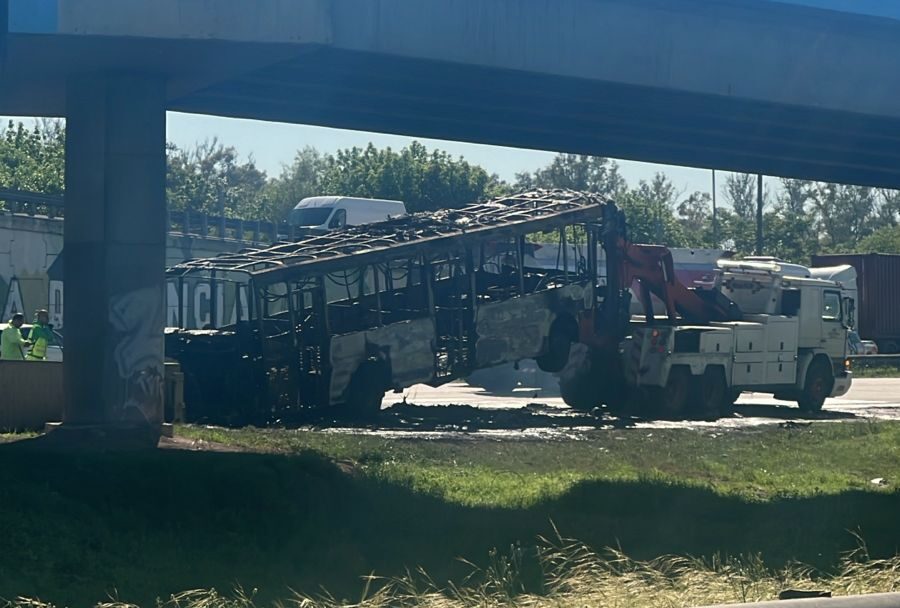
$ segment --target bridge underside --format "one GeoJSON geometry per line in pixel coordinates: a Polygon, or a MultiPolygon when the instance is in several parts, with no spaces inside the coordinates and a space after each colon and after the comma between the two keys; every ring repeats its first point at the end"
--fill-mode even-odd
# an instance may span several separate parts
{"type": "Polygon", "coordinates": [[[900,187],[900,120],[887,118],[613,83],[317,48],[302,56],[219,83],[171,102],[170,109],[233,116],[546,150],[590,154],[654,162],[887,187],[900,187]]]}
{"type": "MultiPolygon", "coordinates": [[[[900,188],[900,119],[668,89],[344,50],[318,45],[304,47],[213,42],[181,41],[166,45],[164,53],[149,41],[131,42],[119,52],[120,41],[52,41],[37,54],[70,55],[69,47],[105,57],[103,71],[116,73],[131,54],[141,54],[140,72],[154,74],[184,55],[193,58],[168,80],[168,110],[305,124],[544,150],[571,152],[653,162],[884,187],[900,188]],[[212,69],[224,57],[231,61],[227,76],[212,69]]],[[[62,64],[58,80],[17,79],[0,94],[0,113],[64,116],[66,66],[62,64]]],[[[36,48],[38,37],[29,37],[27,48],[36,48]]]]}

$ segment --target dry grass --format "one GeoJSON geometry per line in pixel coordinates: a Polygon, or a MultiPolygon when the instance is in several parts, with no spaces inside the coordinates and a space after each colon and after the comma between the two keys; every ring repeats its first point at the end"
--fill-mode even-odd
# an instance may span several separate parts
{"type": "MultiPolygon", "coordinates": [[[[396,578],[364,577],[367,584],[357,600],[339,600],[324,591],[317,595],[296,594],[293,598],[271,604],[276,608],[565,608],[587,606],[602,608],[676,608],[738,602],[754,602],[775,599],[780,591],[787,589],[830,590],[835,596],[898,591],[900,587],[900,556],[889,559],[871,559],[862,541],[857,550],[845,556],[839,574],[826,577],[805,566],[796,564],[775,571],[768,569],[759,557],[702,560],[673,556],[641,561],[631,559],[618,550],[608,549],[601,556],[579,542],[559,537],[553,541],[542,539],[537,556],[542,571],[541,590],[529,590],[522,572],[526,550],[519,546],[510,547],[507,552],[491,552],[490,565],[481,569],[470,563],[473,572],[463,584],[439,585],[421,569],[396,578]]],[[[189,590],[156,602],[154,608],[256,608],[263,605],[255,601],[256,590],[248,591],[239,588],[226,595],[214,589],[189,590]]],[[[5,604],[3,608],[57,608],[51,604],[32,599],[18,598],[5,604]]],[[[142,608],[113,600],[96,604],[95,608],[142,608]]]]}

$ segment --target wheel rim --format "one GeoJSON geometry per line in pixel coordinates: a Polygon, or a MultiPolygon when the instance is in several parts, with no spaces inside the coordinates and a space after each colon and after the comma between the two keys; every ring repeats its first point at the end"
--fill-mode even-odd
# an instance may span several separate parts
{"type": "Polygon", "coordinates": [[[810,394],[813,399],[817,400],[825,398],[825,381],[820,373],[814,380],[810,389],[810,394]]]}

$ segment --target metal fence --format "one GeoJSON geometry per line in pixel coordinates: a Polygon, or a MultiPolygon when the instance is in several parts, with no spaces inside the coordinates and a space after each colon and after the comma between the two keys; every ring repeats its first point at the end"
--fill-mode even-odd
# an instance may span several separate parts
{"type": "MultiPolygon", "coordinates": [[[[294,238],[292,227],[284,223],[279,224],[264,220],[250,220],[208,214],[189,210],[183,211],[167,211],[167,230],[171,232],[210,238],[231,239],[255,243],[274,243],[281,240],[294,238]]],[[[7,189],[0,189],[0,212],[19,214],[38,217],[59,218],[64,217],[65,202],[63,195],[54,195],[7,189]]]]}

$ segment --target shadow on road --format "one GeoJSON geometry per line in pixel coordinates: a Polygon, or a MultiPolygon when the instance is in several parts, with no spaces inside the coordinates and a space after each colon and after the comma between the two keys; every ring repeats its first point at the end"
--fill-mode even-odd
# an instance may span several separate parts
{"type": "Polygon", "coordinates": [[[842,420],[859,419],[859,416],[850,412],[834,410],[824,410],[817,412],[804,412],[795,405],[772,403],[764,404],[737,404],[734,408],[734,413],[732,417],[759,418],[768,418],[780,420],[801,420],[805,421],[826,420],[842,420]]]}

